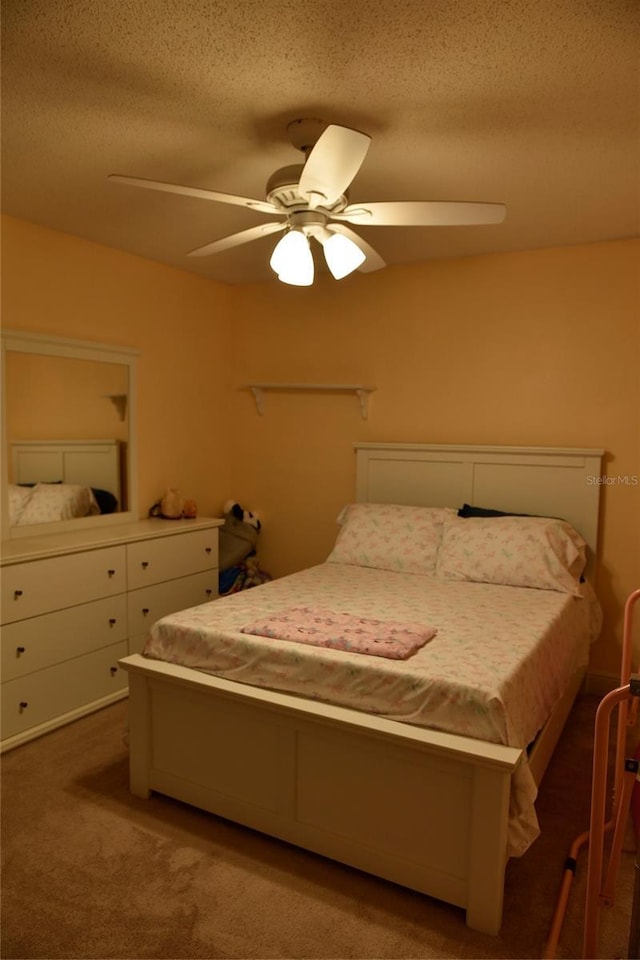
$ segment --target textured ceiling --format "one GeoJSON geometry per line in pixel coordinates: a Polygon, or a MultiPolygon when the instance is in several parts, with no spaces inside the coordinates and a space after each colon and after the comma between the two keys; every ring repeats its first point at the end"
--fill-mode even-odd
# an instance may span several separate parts
{"type": "Polygon", "coordinates": [[[389,264],[623,238],[639,233],[640,126],[639,77],[640,4],[635,0],[2,0],[2,206],[5,213],[233,284],[274,277],[268,267],[272,236],[202,259],[186,258],[186,251],[268,219],[245,208],[117,185],[106,180],[114,172],[261,198],[274,169],[303,159],[287,140],[286,127],[290,120],[308,116],[357,128],[373,136],[372,145],[350,192],[350,200],[481,200],[507,203],[507,218],[502,225],[462,227],[357,228],[389,264]]]}

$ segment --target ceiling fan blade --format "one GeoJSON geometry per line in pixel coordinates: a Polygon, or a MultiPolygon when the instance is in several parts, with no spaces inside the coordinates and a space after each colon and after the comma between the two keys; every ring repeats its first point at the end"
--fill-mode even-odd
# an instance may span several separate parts
{"type": "Polygon", "coordinates": [[[393,202],[352,203],[339,213],[331,214],[334,219],[360,225],[419,226],[449,226],[491,224],[502,223],[506,214],[506,206],[501,203],[467,202],[393,202]]]}
{"type": "Polygon", "coordinates": [[[330,223],[326,225],[326,229],[331,232],[338,233],[349,238],[365,255],[366,259],[357,269],[361,272],[371,272],[382,268],[386,266],[385,262],[379,254],[364,240],[354,231],[343,224],[337,223],[330,223]]]}
{"type": "Polygon", "coordinates": [[[286,220],[281,222],[273,222],[253,227],[228,236],[212,242],[191,251],[186,255],[190,256],[207,256],[242,244],[276,232],[286,229],[288,225],[286,220]]]}
{"type": "Polygon", "coordinates": [[[312,206],[332,204],[343,195],[360,168],[372,140],[368,135],[339,125],[329,125],[320,136],[310,153],[304,167],[299,184],[299,192],[307,198],[312,206]]]}
{"type": "Polygon", "coordinates": [[[113,174],[108,176],[108,179],[118,183],[208,200],[242,206],[261,213],[272,214],[281,212],[276,206],[266,201],[262,201],[200,188],[196,188],[141,178],[113,174]]]}

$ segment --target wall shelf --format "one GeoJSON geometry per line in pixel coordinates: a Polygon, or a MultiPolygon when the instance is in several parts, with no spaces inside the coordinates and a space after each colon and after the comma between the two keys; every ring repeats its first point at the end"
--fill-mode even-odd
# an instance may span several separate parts
{"type": "Polygon", "coordinates": [[[367,419],[369,395],[377,388],[373,386],[360,384],[345,384],[331,383],[327,384],[263,382],[247,384],[243,389],[249,389],[254,397],[258,414],[263,416],[264,410],[264,393],[268,391],[277,392],[310,392],[353,393],[359,400],[362,419],[367,419]]]}

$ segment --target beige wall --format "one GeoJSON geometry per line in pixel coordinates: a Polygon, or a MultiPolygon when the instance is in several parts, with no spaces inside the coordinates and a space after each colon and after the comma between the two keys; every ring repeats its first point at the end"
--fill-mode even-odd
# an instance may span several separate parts
{"type": "MultiPolygon", "coordinates": [[[[263,515],[260,551],[263,565],[277,576],[325,559],[336,535],[336,512],[353,496],[355,440],[586,446],[605,448],[608,475],[640,476],[640,305],[637,240],[401,266],[337,282],[321,277],[310,291],[272,283],[230,287],[5,217],[3,221],[3,323],[8,326],[139,348],[139,435],[141,511],[170,484],[197,498],[201,513],[216,513],[230,496],[263,515]],[[242,386],[250,381],[367,382],[375,385],[368,421],[362,420],[356,398],[342,395],[267,395],[264,416],[258,416],[252,397],[242,386]]],[[[593,651],[592,670],[612,673],[618,670],[622,606],[628,593],[640,585],[640,487],[617,484],[603,487],[599,587],[606,616],[605,632],[593,651]]]]}
{"type": "Polygon", "coordinates": [[[230,425],[225,406],[228,389],[229,288],[168,267],[4,216],[2,220],[2,322],[5,327],[106,343],[138,350],[138,412],[139,508],[142,516],[170,485],[196,500],[201,514],[217,513],[232,482],[228,452],[230,425]]]}
{"type": "MultiPolygon", "coordinates": [[[[640,298],[638,288],[638,241],[626,241],[402,266],[340,282],[320,281],[312,291],[261,286],[238,288],[235,303],[242,303],[243,322],[233,340],[236,381],[364,382],[376,385],[368,421],[361,420],[355,398],[342,396],[268,394],[261,418],[247,393],[237,395],[233,455],[236,496],[264,514],[265,526],[261,547],[265,566],[278,575],[325,558],[336,534],[335,515],[354,490],[354,440],[514,444],[605,448],[607,475],[640,476],[640,298]]],[[[603,488],[599,590],[607,617],[603,639],[593,650],[593,670],[616,673],[623,601],[640,584],[640,486],[615,485],[603,488]]]]}
{"type": "Polygon", "coordinates": [[[15,352],[10,351],[5,358],[6,437],[9,445],[15,440],[82,440],[108,438],[127,442],[129,429],[127,410],[123,405],[122,415],[109,397],[128,395],[128,366],[89,360],[15,352]]]}

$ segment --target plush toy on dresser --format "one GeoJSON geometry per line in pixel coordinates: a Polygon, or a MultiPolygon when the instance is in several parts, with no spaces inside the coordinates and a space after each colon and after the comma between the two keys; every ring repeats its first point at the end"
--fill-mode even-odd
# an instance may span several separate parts
{"type": "Polygon", "coordinates": [[[162,499],[153,504],[149,511],[149,517],[159,517],[165,519],[178,519],[187,518],[192,519],[197,517],[197,505],[194,499],[184,499],[179,491],[174,488],[167,490],[162,499]]]}
{"type": "Polygon", "coordinates": [[[228,500],[223,507],[224,524],[219,530],[219,595],[230,594],[272,580],[269,574],[260,569],[256,555],[256,545],[262,524],[258,516],[252,512],[245,509],[234,500],[228,500]]]}

